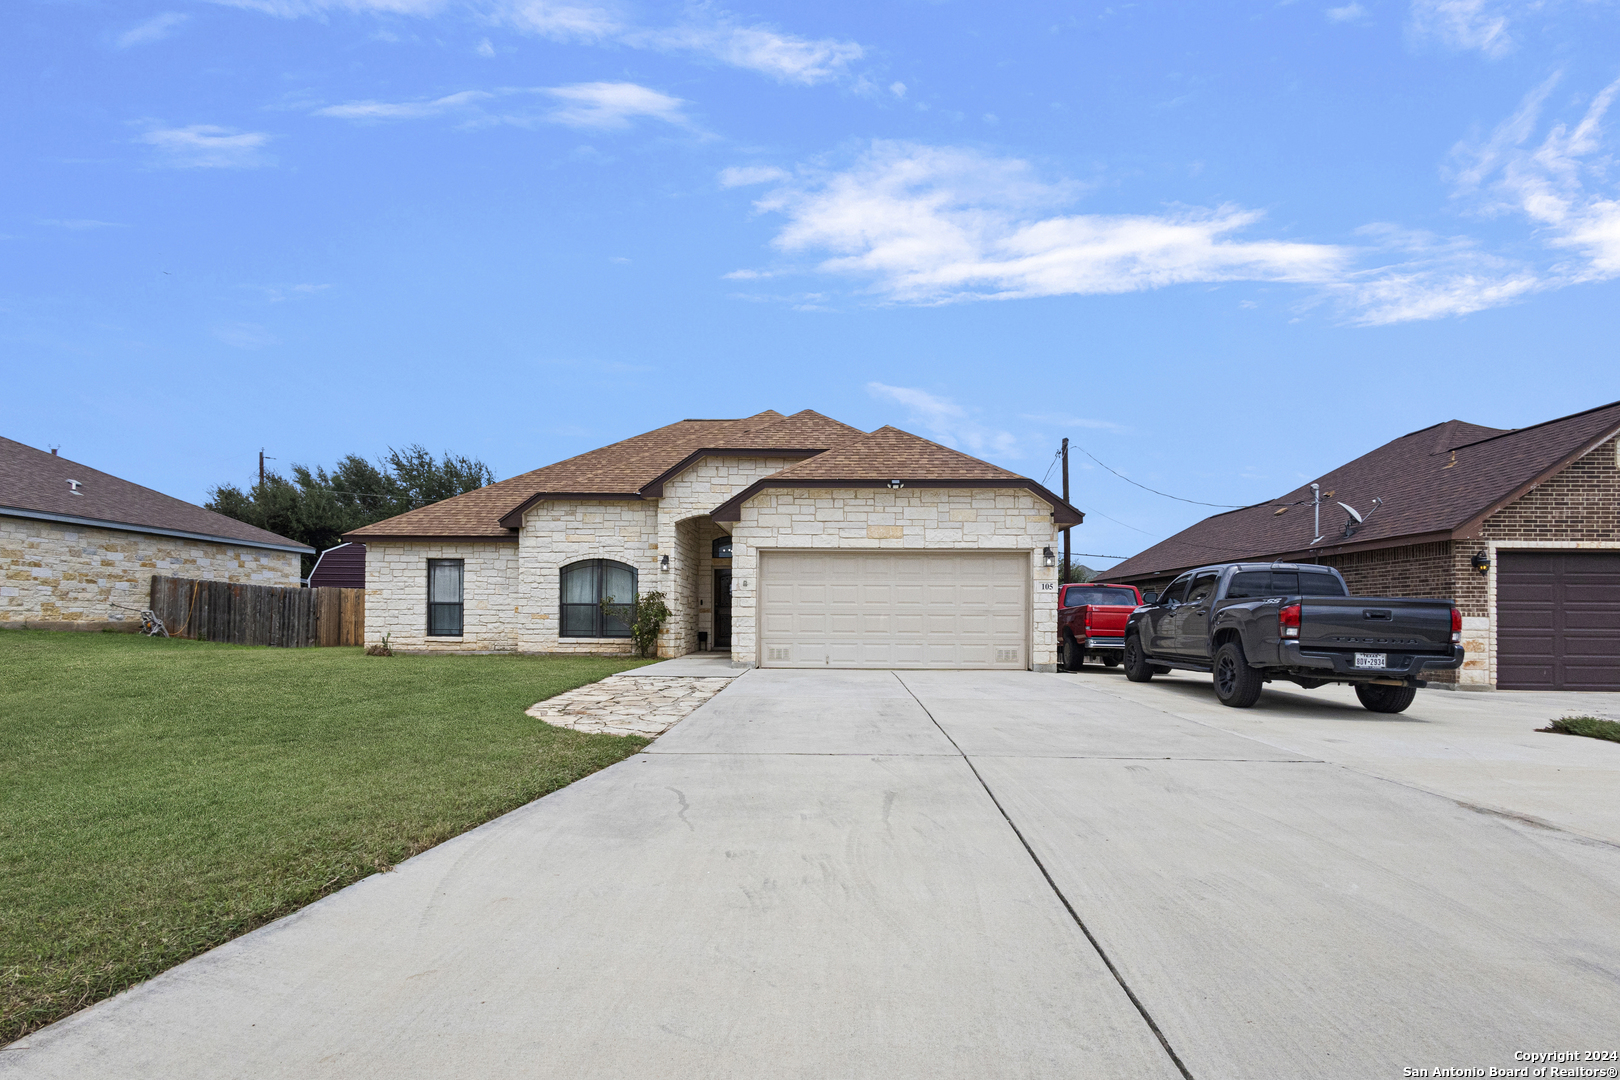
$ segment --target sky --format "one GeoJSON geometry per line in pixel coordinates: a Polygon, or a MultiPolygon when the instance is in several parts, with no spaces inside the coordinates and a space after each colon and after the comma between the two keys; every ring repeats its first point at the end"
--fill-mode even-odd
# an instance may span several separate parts
{"type": "Polygon", "coordinates": [[[477,457],[505,478],[679,419],[813,409],[868,430],[890,423],[1059,487],[1054,450],[1072,439],[1071,500],[1088,514],[1072,543],[1102,568],[1221,508],[1267,500],[1394,437],[1450,419],[1517,428],[1620,399],[1620,4],[1610,0],[1431,0],[1259,3],[638,3],[631,0],[16,0],[0,10],[0,434],[197,503],[217,484],[251,482],[261,447],[277,469],[409,445],[477,457]]]}

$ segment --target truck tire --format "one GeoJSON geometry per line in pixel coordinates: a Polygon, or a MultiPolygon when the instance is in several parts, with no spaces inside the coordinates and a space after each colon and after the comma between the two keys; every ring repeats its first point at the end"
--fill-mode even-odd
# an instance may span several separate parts
{"type": "Polygon", "coordinates": [[[1123,653],[1123,660],[1126,677],[1129,681],[1143,683],[1150,681],[1156,671],[1148,663],[1143,653],[1138,634],[1126,637],[1123,653]]]}
{"type": "Polygon", "coordinates": [[[1365,708],[1376,713],[1399,713],[1408,708],[1415,698],[1417,688],[1408,686],[1393,686],[1364,683],[1355,685],[1356,695],[1365,708]]]}
{"type": "Polygon", "coordinates": [[[1084,654],[1076,639],[1066,631],[1063,642],[1063,660],[1065,669],[1071,672],[1079,672],[1083,667],[1084,654]]]}
{"type": "Polygon", "coordinates": [[[1230,640],[1220,646],[1215,653],[1213,668],[1213,678],[1216,697],[1223,705],[1236,708],[1246,708],[1252,706],[1259,698],[1263,685],[1263,679],[1259,671],[1249,666],[1240,641],[1230,640]]]}

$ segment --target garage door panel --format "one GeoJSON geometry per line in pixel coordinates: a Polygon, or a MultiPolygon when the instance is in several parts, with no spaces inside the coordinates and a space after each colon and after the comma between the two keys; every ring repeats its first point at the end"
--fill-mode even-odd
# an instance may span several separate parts
{"type": "Polygon", "coordinates": [[[1620,554],[1583,552],[1499,552],[1497,592],[1497,685],[1505,689],[1620,690],[1620,554]]]}
{"type": "Polygon", "coordinates": [[[761,567],[761,662],[767,666],[930,667],[1025,667],[1029,616],[1028,553],[959,554],[818,552],[782,554],[763,552],[761,567]],[[828,582],[824,587],[805,587],[812,581],[828,582]]]}

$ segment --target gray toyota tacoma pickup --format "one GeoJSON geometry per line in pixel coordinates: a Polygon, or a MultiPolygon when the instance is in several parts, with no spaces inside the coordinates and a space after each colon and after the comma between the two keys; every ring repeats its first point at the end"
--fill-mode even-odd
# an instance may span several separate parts
{"type": "Polygon", "coordinates": [[[1123,663],[1128,679],[1142,683],[1173,668],[1211,672],[1218,701],[1241,709],[1255,704],[1264,683],[1283,678],[1310,690],[1333,681],[1352,684],[1362,705],[1373,712],[1398,713],[1410,706],[1428,671],[1460,668],[1463,658],[1460,612],[1447,600],[1351,597],[1337,570],[1310,564],[1240,563],[1204,566],[1179,577],[1152,602],[1135,609],[1126,624],[1123,663]]]}

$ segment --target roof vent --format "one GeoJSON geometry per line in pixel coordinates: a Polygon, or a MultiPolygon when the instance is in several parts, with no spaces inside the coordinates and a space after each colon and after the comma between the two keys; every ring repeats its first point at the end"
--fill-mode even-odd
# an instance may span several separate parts
{"type": "Polygon", "coordinates": [[[82,485],[81,481],[68,479],[67,482],[69,484],[71,493],[75,495],[83,495],[83,493],[80,489],[82,485]]]}

